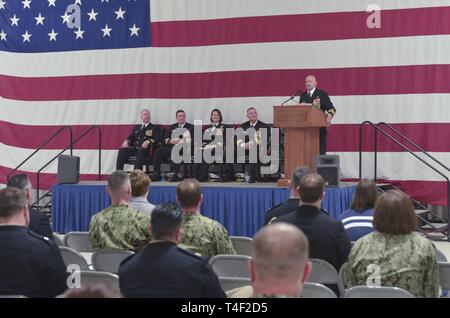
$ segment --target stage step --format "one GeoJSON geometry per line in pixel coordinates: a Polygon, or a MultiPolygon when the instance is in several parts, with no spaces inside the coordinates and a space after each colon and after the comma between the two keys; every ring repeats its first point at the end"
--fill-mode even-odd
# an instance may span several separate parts
{"type": "Polygon", "coordinates": [[[416,215],[418,215],[427,214],[431,212],[429,209],[416,209],[415,211],[416,215]]]}

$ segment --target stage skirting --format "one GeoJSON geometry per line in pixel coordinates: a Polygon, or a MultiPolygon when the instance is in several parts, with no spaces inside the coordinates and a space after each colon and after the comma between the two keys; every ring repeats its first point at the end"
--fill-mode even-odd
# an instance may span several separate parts
{"type": "MultiPolygon", "coordinates": [[[[204,200],[200,210],[203,215],[218,221],[226,227],[230,235],[252,237],[263,226],[265,213],[270,208],[287,200],[289,196],[289,190],[285,188],[279,188],[272,184],[268,185],[229,184],[217,185],[204,184],[202,188],[204,200]]],[[[52,224],[54,232],[65,233],[72,231],[88,231],[91,217],[96,213],[110,205],[110,200],[105,189],[106,184],[98,182],[85,182],[80,184],[68,185],[53,185],[52,190],[52,224]]],[[[332,217],[337,218],[349,207],[355,190],[354,185],[338,188],[327,188],[322,207],[328,211],[332,217]]],[[[175,202],[175,185],[169,183],[165,184],[152,184],[149,195],[149,201],[154,204],[169,202],[175,202]]]]}

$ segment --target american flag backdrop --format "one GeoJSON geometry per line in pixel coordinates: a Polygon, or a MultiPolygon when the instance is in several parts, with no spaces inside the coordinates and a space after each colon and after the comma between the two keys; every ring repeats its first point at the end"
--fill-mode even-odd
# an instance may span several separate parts
{"type": "MultiPolygon", "coordinates": [[[[226,123],[245,122],[245,110],[252,105],[257,108],[263,121],[272,122],[272,108],[303,87],[305,75],[316,74],[320,88],[328,92],[337,110],[328,138],[328,152],[340,155],[342,177],[352,179],[358,176],[358,124],[365,120],[391,123],[444,163],[450,164],[450,0],[377,0],[317,0],[311,1],[285,0],[0,0],[0,183],[5,183],[6,175],[61,125],[73,125],[75,138],[92,124],[101,125],[103,134],[102,174],[107,175],[114,170],[118,147],[137,121],[140,109],[149,107],[155,124],[172,124],[177,109],[185,109],[190,123],[197,119],[208,121],[210,109],[221,108],[226,123]],[[381,28],[368,28],[366,7],[375,2],[380,6],[381,28]]],[[[446,204],[445,184],[440,176],[391,143],[380,137],[379,176],[398,185],[417,198],[433,204],[446,204]]],[[[94,180],[97,172],[97,139],[93,134],[76,145],[74,154],[80,156],[82,180],[94,180]]],[[[67,136],[51,143],[20,170],[33,174],[51,157],[66,146],[67,136]]],[[[47,188],[55,182],[56,162],[45,170],[43,182],[47,188]]],[[[372,176],[371,156],[364,155],[364,175],[372,176]]]]}

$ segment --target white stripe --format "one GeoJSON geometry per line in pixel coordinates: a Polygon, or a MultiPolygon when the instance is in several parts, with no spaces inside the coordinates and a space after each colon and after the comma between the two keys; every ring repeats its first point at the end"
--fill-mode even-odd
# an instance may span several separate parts
{"type": "Polygon", "coordinates": [[[351,228],[358,227],[366,227],[373,228],[373,224],[371,223],[361,222],[357,222],[359,223],[353,223],[345,225],[344,226],[344,227],[346,230],[351,228]]]}
{"type": "MultiPolygon", "coordinates": [[[[445,181],[445,179],[412,156],[411,154],[394,152],[395,153],[378,153],[378,159],[377,176],[380,179],[395,180],[411,180],[434,181],[445,181]]],[[[359,178],[359,153],[355,152],[347,152],[331,153],[326,154],[338,154],[340,157],[340,165],[341,173],[343,178],[359,178]]],[[[363,178],[373,178],[373,153],[363,153],[363,178]]],[[[436,152],[430,152],[430,154],[446,165],[450,167],[450,153],[436,152]]],[[[439,170],[446,171],[433,162],[431,165],[439,170]]],[[[426,157],[419,153],[415,153],[420,157],[426,159],[426,157]]],[[[450,179],[450,172],[443,173],[450,179]]]]}
{"type": "Polygon", "coordinates": [[[375,1],[371,0],[351,0],[339,1],[321,0],[307,1],[285,0],[191,0],[151,0],[151,18],[152,22],[163,21],[190,20],[217,19],[234,17],[279,15],[342,12],[366,11],[368,5],[375,3],[379,5],[382,10],[416,8],[445,6],[450,5],[450,0],[435,0],[431,1],[415,0],[379,0],[375,1]]]}
{"type": "MultiPolygon", "coordinates": [[[[149,108],[152,114],[152,121],[157,124],[166,124],[174,122],[174,115],[177,109],[184,109],[190,122],[197,118],[208,123],[210,111],[216,107],[221,108],[226,123],[240,123],[246,121],[245,112],[248,107],[252,106],[257,108],[261,120],[268,123],[273,123],[273,106],[281,104],[287,97],[283,96],[266,97],[219,98],[205,99],[141,99],[107,100],[63,101],[48,101],[38,102],[20,101],[0,98],[2,112],[0,120],[23,125],[90,125],[94,124],[105,125],[128,124],[138,122],[139,110],[143,108],[149,108]]],[[[337,110],[337,114],[333,120],[333,124],[349,124],[360,123],[366,120],[377,122],[384,121],[390,123],[447,123],[450,116],[450,107],[441,107],[450,103],[450,94],[412,94],[402,95],[330,96],[337,110]]]]}
{"type": "MultiPolygon", "coordinates": [[[[424,167],[421,163],[411,159],[409,154],[405,153],[379,153],[378,177],[390,180],[415,180],[444,181],[439,175],[424,167]]],[[[28,156],[33,150],[9,146],[0,143],[0,166],[13,168],[28,156]]],[[[342,178],[354,178],[358,177],[358,153],[339,153],[342,178]]],[[[97,173],[98,152],[95,150],[75,150],[74,155],[81,157],[81,164],[80,168],[82,174],[88,173],[93,174],[97,173]]],[[[58,150],[44,150],[39,152],[34,159],[26,164],[23,169],[27,171],[36,171],[46,163],[51,158],[59,152],[58,150]]],[[[102,174],[108,174],[114,170],[117,156],[117,150],[104,150],[102,153],[102,174]]],[[[373,167],[370,163],[372,156],[366,154],[363,167],[363,177],[369,178],[373,177],[373,167]]],[[[450,165],[450,153],[430,153],[445,164],[450,165]]],[[[51,172],[56,173],[57,166],[56,162],[43,172],[51,172]]]]}
{"type": "Polygon", "coordinates": [[[352,216],[354,217],[349,217],[342,220],[341,222],[344,223],[357,220],[357,221],[370,220],[370,221],[373,220],[373,216],[352,216]]]}
{"type": "Polygon", "coordinates": [[[144,48],[43,53],[18,53],[0,52],[0,74],[13,76],[34,77],[109,74],[161,73],[189,73],[252,70],[339,68],[354,67],[391,66],[437,64],[450,64],[450,35],[441,35],[437,36],[427,36],[369,39],[357,39],[334,41],[284,42],[228,45],[218,46],[166,48],[144,48]],[[321,52],[318,54],[311,54],[311,52],[321,52]]]}
{"type": "MultiPolygon", "coordinates": [[[[8,146],[0,142],[0,153],[2,153],[0,160],[0,166],[15,168],[20,163],[35,150],[8,146]]],[[[98,150],[73,150],[73,156],[80,156],[80,174],[98,174],[98,150]]],[[[33,159],[24,164],[20,169],[29,172],[36,172],[51,159],[58,154],[61,150],[40,150],[33,158],[33,159]]],[[[102,150],[102,174],[109,174],[115,170],[116,159],[118,151],[116,150],[102,150]]],[[[56,160],[46,168],[42,173],[57,173],[57,160],[56,160]]],[[[69,154],[68,150],[63,154],[69,154]]]]}

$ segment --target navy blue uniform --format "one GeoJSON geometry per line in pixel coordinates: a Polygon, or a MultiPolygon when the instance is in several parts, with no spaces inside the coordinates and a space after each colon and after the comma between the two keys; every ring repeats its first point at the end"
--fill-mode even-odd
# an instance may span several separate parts
{"type": "MultiPolygon", "coordinates": [[[[271,133],[271,128],[265,123],[259,120],[258,119],[256,125],[252,126],[249,120],[241,124],[241,128],[245,131],[245,140],[237,140],[237,146],[239,147],[242,142],[247,143],[252,142],[254,147],[256,147],[257,163],[249,163],[247,160],[245,167],[246,172],[248,173],[252,181],[256,180],[260,181],[261,177],[260,170],[260,164],[259,147],[264,143],[267,152],[270,143],[271,133]],[[261,140],[262,134],[258,131],[261,129],[266,129],[267,140],[261,140]],[[246,130],[252,127],[256,130],[256,135],[250,135],[246,130]]],[[[246,150],[244,155],[248,158],[250,151],[246,150]]]]}
{"type": "MultiPolygon", "coordinates": [[[[320,109],[326,114],[330,113],[334,117],[336,110],[328,95],[325,91],[316,88],[312,96],[309,96],[307,91],[301,94],[299,102],[302,103],[312,103],[316,98],[320,98],[320,109]]],[[[327,127],[321,127],[320,130],[320,154],[326,154],[326,143],[327,127]]]]}
{"type": "MultiPolygon", "coordinates": [[[[213,130],[215,129],[219,129],[222,136],[222,143],[218,143],[217,146],[223,149],[223,156],[224,163],[226,159],[226,147],[227,143],[226,136],[226,129],[231,127],[227,125],[221,123],[214,125],[212,124],[205,127],[205,131],[209,129],[213,132],[218,133],[213,130]]],[[[209,181],[209,168],[210,164],[206,163],[203,159],[203,163],[194,163],[194,177],[201,182],[209,181]]],[[[224,164],[224,170],[225,176],[221,176],[223,181],[234,181],[233,163],[225,163],[224,164]]],[[[203,140],[202,147],[207,146],[215,140],[216,136],[214,134],[211,136],[211,140],[203,140]]],[[[213,157],[215,153],[215,149],[211,151],[213,157]]],[[[203,148],[203,156],[205,150],[203,148]]]]}
{"type": "Polygon", "coordinates": [[[28,227],[29,229],[42,236],[47,237],[53,240],[53,233],[49,220],[47,216],[41,212],[35,209],[31,208],[29,208],[30,218],[30,223],[28,227]]]}
{"type": "MultiPolygon", "coordinates": [[[[164,146],[156,150],[155,154],[154,165],[154,171],[160,178],[161,172],[161,164],[167,161],[171,157],[171,153],[173,146],[170,142],[172,134],[174,130],[180,128],[178,123],[170,125],[170,129],[166,133],[164,137],[163,144],[164,146]]],[[[183,128],[188,130],[190,134],[190,142],[192,146],[193,144],[194,130],[194,126],[189,123],[184,123],[183,128]]],[[[174,162],[173,167],[173,172],[177,175],[180,169],[180,164],[175,164],[174,162]]],[[[193,155],[193,152],[190,153],[193,155]]]]}
{"type": "Polygon", "coordinates": [[[127,139],[131,148],[120,148],[118,156],[116,166],[116,170],[123,170],[125,164],[128,160],[130,156],[136,155],[135,169],[139,169],[142,170],[145,160],[148,157],[152,158],[152,150],[158,147],[162,144],[162,138],[163,132],[161,128],[157,127],[151,123],[148,123],[144,128],[142,124],[134,126],[133,130],[127,139]],[[146,141],[150,141],[150,145],[146,148],[142,148],[142,144],[146,141]]]}
{"type": "Polygon", "coordinates": [[[52,241],[37,234],[23,226],[3,225],[0,228],[0,294],[5,295],[24,295],[28,297],[54,297],[63,293],[66,289],[66,281],[67,275],[66,268],[58,248],[52,241]]]}
{"type": "Polygon", "coordinates": [[[139,253],[131,256],[122,262],[119,269],[120,288],[122,293],[125,297],[172,298],[224,298],[225,294],[221,288],[218,279],[216,275],[208,264],[207,260],[181,248],[177,247],[175,243],[167,241],[153,241],[139,253]]]}

